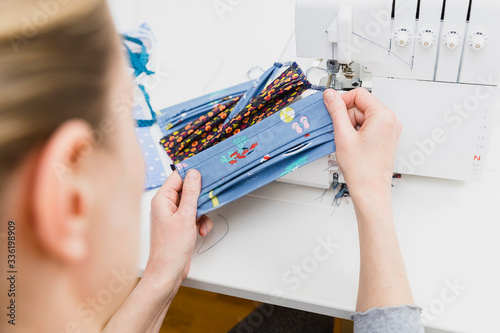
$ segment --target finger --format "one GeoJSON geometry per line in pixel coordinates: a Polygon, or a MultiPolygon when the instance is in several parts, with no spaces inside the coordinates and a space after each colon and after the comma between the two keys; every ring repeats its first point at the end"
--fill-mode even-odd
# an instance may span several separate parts
{"type": "Polygon", "coordinates": [[[186,218],[190,220],[195,221],[197,212],[197,208],[198,198],[200,194],[201,188],[201,176],[199,172],[194,169],[190,169],[187,174],[182,187],[182,193],[180,202],[179,206],[179,210],[186,218]]]}
{"type": "Polygon", "coordinates": [[[362,113],[364,113],[371,108],[376,107],[382,107],[383,105],[375,96],[363,88],[358,88],[342,94],[342,98],[344,101],[348,109],[356,108],[362,113]]]}
{"type": "Polygon", "coordinates": [[[323,96],[325,104],[329,113],[332,118],[334,132],[340,135],[345,135],[355,131],[348,114],[347,110],[346,105],[341,97],[339,93],[332,89],[329,89],[324,92],[323,96]]]}
{"type": "Polygon", "coordinates": [[[182,179],[177,171],[176,171],[171,174],[157,192],[156,196],[164,197],[171,201],[177,205],[179,201],[179,192],[181,191],[183,183],[182,179]]]}
{"type": "Polygon", "coordinates": [[[349,108],[348,111],[349,117],[354,128],[355,127],[360,126],[364,123],[365,119],[365,114],[357,109],[356,107],[352,108],[349,108]]]}
{"type": "Polygon", "coordinates": [[[212,221],[208,216],[204,215],[203,215],[198,219],[197,224],[199,228],[199,232],[200,236],[204,237],[209,233],[213,226],[213,222],[212,221]]]}

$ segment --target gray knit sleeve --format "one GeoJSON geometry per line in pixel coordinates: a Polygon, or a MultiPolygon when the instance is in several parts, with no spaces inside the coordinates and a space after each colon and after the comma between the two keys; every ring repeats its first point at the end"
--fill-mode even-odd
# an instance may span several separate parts
{"type": "Polygon", "coordinates": [[[406,305],[402,306],[377,308],[372,308],[365,312],[357,312],[351,315],[351,318],[354,322],[354,333],[424,333],[424,329],[420,320],[421,308],[415,306],[406,305]]]}

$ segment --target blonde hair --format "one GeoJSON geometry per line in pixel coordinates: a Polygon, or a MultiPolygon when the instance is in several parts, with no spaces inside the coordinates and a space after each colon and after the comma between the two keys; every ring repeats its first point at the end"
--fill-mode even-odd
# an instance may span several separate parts
{"type": "Polygon", "coordinates": [[[1,0],[0,5],[0,184],[31,150],[42,145],[61,124],[70,119],[79,118],[88,122],[95,129],[105,114],[109,68],[117,50],[116,33],[109,14],[105,0],[1,0]]]}

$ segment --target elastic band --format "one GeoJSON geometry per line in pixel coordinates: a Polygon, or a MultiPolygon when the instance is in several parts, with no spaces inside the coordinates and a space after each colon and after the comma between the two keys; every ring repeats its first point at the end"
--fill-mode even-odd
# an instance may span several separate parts
{"type": "Polygon", "coordinates": [[[326,90],[327,88],[328,87],[312,84],[310,78],[309,80],[309,75],[312,70],[319,70],[325,72],[327,75],[328,73],[329,72],[325,69],[317,66],[313,66],[313,67],[308,68],[305,74],[307,79],[311,84],[310,89],[322,92],[326,90]]]}

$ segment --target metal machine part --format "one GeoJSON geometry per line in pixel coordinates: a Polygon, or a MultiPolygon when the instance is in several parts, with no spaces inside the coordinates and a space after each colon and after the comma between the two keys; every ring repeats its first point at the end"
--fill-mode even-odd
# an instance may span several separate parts
{"type": "Polygon", "coordinates": [[[320,86],[322,86],[335,89],[339,91],[348,91],[360,87],[364,87],[370,90],[371,74],[368,70],[357,63],[351,63],[348,65],[339,65],[337,61],[328,60],[326,63],[326,69],[329,74],[320,80],[320,86]],[[331,72],[329,63],[333,62],[338,66],[331,72]]]}

